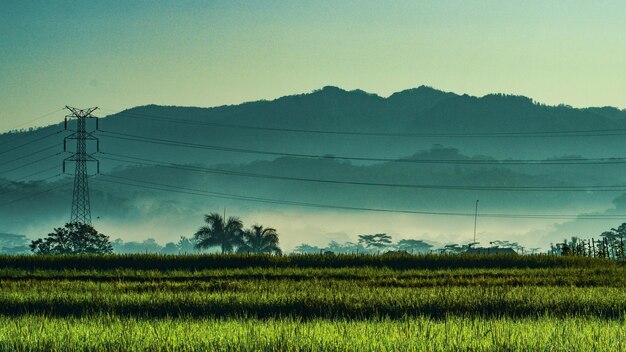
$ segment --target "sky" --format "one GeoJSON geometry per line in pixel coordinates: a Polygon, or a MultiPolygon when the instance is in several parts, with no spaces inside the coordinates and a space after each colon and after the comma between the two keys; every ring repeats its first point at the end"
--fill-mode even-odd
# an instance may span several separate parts
{"type": "Polygon", "coordinates": [[[424,85],[444,90],[481,96],[492,92],[525,95],[546,104],[563,103],[577,107],[604,106],[626,107],[626,1],[545,0],[511,1],[416,1],[169,1],[25,1],[9,0],[0,2],[0,131],[58,122],[64,114],[58,111],[65,105],[104,108],[100,115],[143,104],[198,106],[215,106],[303,93],[329,85],[350,89],[359,89],[385,96],[397,91],[424,85]]]}

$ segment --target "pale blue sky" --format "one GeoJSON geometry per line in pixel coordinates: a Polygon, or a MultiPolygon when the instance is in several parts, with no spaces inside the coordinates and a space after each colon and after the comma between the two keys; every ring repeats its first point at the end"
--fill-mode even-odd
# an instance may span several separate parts
{"type": "MultiPolygon", "coordinates": [[[[351,89],[358,88],[385,96],[397,91],[425,84],[445,90],[476,95],[498,92],[526,95],[548,104],[566,103],[575,106],[626,106],[626,1],[486,1],[127,1],[32,1],[8,0],[0,2],[0,130],[5,130],[67,105],[82,107],[95,106],[117,109],[152,103],[171,105],[214,106],[307,92],[329,84],[351,89]]],[[[34,124],[45,124],[60,119],[63,114],[54,114],[34,124]]]]}

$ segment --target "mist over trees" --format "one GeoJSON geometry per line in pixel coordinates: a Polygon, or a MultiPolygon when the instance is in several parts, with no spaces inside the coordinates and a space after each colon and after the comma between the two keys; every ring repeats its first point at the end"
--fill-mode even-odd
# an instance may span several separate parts
{"type": "MultiPolygon", "coordinates": [[[[68,224],[63,228],[57,228],[46,237],[29,242],[25,235],[0,234],[0,254],[27,254],[31,252],[37,254],[161,254],[166,255],[197,254],[211,252],[249,254],[265,254],[282,255],[283,251],[279,246],[278,234],[275,229],[258,225],[245,229],[241,220],[237,217],[231,217],[226,220],[218,213],[212,213],[205,216],[205,220],[208,225],[203,227],[192,237],[181,236],[177,242],[158,243],[155,239],[150,238],[140,242],[134,241],[126,242],[118,238],[110,243],[108,236],[98,233],[92,226],[79,224],[68,224]]],[[[295,247],[292,252],[296,254],[380,254],[391,253],[422,254],[434,253],[443,254],[462,254],[473,250],[477,253],[499,253],[498,249],[510,249],[519,254],[540,254],[541,248],[525,247],[521,243],[505,240],[489,241],[489,247],[477,247],[481,243],[475,242],[463,244],[453,243],[438,245],[419,239],[404,239],[394,242],[392,236],[383,233],[358,235],[358,242],[343,242],[331,241],[325,246],[316,246],[304,243],[295,247]]],[[[549,249],[543,254],[560,255],[575,255],[617,259],[624,257],[624,241],[626,237],[626,222],[617,227],[586,238],[575,236],[558,243],[550,243],[549,249]]]]}
{"type": "Polygon", "coordinates": [[[323,253],[344,254],[380,254],[388,252],[404,252],[412,254],[424,254],[431,253],[433,245],[421,240],[411,239],[403,239],[394,244],[392,236],[382,233],[378,234],[367,234],[358,236],[359,239],[357,243],[351,242],[347,242],[341,243],[334,241],[329,242],[327,246],[323,247],[314,246],[307,244],[301,244],[294,248],[293,252],[301,254],[319,254],[323,253]]]}
{"type": "Polygon", "coordinates": [[[168,242],[163,245],[159,244],[155,239],[149,238],[141,242],[131,241],[126,242],[118,238],[112,242],[113,252],[117,254],[138,254],[142,253],[161,254],[197,254],[201,252],[195,247],[193,239],[183,236],[176,242],[168,242]]]}

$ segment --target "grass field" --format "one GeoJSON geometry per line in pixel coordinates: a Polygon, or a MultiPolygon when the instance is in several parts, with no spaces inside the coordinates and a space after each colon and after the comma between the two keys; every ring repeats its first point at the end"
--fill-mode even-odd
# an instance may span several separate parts
{"type": "Polygon", "coordinates": [[[493,351],[626,351],[626,266],[616,262],[583,258],[426,256],[422,257],[384,256],[301,256],[287,257],[205,256],[183,257],[144,256],[113,256],[109,257],[0,257],[0,351],[23,351],[224,350],[235,351],[258,350],[318,350],[493,351]]]}

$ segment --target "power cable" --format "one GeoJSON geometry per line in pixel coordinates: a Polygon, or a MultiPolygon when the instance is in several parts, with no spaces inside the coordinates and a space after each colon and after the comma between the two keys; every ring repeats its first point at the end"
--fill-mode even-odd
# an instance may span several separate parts
{"type": "Polygon", "coordinates": [[[8,128],[8,131],[11,131],[23,126],[24,126],[33,122],[38,121],[45,118],[62,111],[65,109],[63,108],[56,110],[39,116],[30,120],[20,124],[13,127],[8,128]]]}
{"type": "MultiPolygon", "coordinates": [[[[69,182],[67,182],[55,187],[52,187],[40,192],[23,197],[11,200],[11,201],[3,203],[0,203],[0,207],[6,206],[9,205],[25,200],[30,199],[34,197],[48,193],[61,188],[69,185],[73,183],[73,181],[69,182]]],[[[51,177],[50,178],[61,176],[60,175],[56,175],[51,177]]]]}
{"type": "Polygon", "coordinates": [[[16,161],[22,160],[31,156],[36,155],[45,151],[47,151],[57,146],[56,143],[55,144],[36,151],[32,153],[7,161],[2,164],[0,164],[0,168],[1,167],[7,166],[6,165],[16,161]]]}
{"type": "MultiPolygon", "coordinates": [[[[60,168],[59,167],[55,165],[56,166],[53,166],[44,170],[39,171],[16,179],[8,180],[8,182],[3,183],[5,184],[18,182],[49,171],[56,169],[60,168]]],[[[43,179],[41,180],[36,180],[39,181],[43,181],[47,179],[43,179]]]]}
{"type": "Polygon", "coordinates": [[[54,154],[31,162],[11,169],[0,172],[0,175],[3,175],[11,172],[40,162],[54,157],[57,156],[64,154],[66,152],[60,152],[55,154],[54,154]]]}
{"type": "MultiPolygon", "coordinates": [[[[135,184],[131,183],[104,179],[101,178],[97,181],[161,191],[165,191],[183,194],[188,194],[236,200],[259,202],[264,203],[319,208],[376,212],[406,214],[429,215],[456,216],[472,217],[476,214],[470,213],[405,210],[344,206],[315,203],[293,201],[289,201],[266,198],[247,196],[217,192],[213,192],[146,181],[110,175],[101,175],[107,178],[120,179],[126,181],[135,182],[135,184]]],[[[527,219],[562,220],[572,220],[576,219],[587,220],[623,219],[626,215],[596,215],[538,214],[514,214],[492,213],[481,213],[481,217],[496,218],[527,219]]]]}
{"type": "MultiPolygon", "coordinates": [[[[522,137],[542,138],[551,137],[592,137],[622,135],[626,134],[626,129],[603,129],[583,130],[561,131],[546,131],[514,132],[450,133],[409,133],[387,132],[365,132],[313,129],[301,129],[230,124],[217,122],[199,121],[175,118],[165,116],[126,111],[116,112],[116,115],[162,122],[228,128],[237,129],[254,130],[278,132],[338,135],[360,136],[373,137],[371,136],[388,137],[407,137],[430,138],[483,138],[492,137],[499,138],[522,137]]],[[[109,111],[114,112],[118,110],[106,109],[102,109],[109,111]]]]}
{"type": "Polygon", "coordinates": [[[61,130],[41,137],[23,144],[19,145],[3,151],[0,151],[0,155],[3,154],[7,153],[25,146],[31,145],[31,144],[45,139],[59,134],[65,131],[61,130]]]}
{"type": "Polygon", "coordinates": [[[415,184],[382,183],[309,178],[273,175],[244,172],[172,163],[165,163],[158,161],[149,159],[127,156],[111,153],[101,152],[101,154],[115,156],[113,157],[101,156],[102,159],[147,166],[154,166],[186,171],[199,172],[222,175],[281,180],[347,185],[389,187],[396,188],[432,189],[441,190],[478,191],[551,192],[583,192],[592,191],[613,192],[626,191],[626,185],[594,186],[484,186],[466,185],[468,186],[445,185],[415,184]],[[132,160],[124,160],[119,158],[126,158],[132,160]]]}
{"type": "Polygon", "coordinates": [[[171,146],[227,152],[267,155],[281,157],[345,160],[372,162],[406,163],[427,164],[451,164],[474,165],[570,165],[592,164],[594,165],[601,164],[626,164],[626,158],[619,158],[615,157],[607,158],[590,158],[586,159],[576,158],[565,158],[556,160],[552,159],[503,159],[499,160],[493,159],[411,159],[378,158],[364,157],[308,154],[279,152],[253,149],[240,148],[201,144],[178,141],[159,138],[147,137],[130,134],[100,130],[105,136],[116,139],[171,146]]]}

